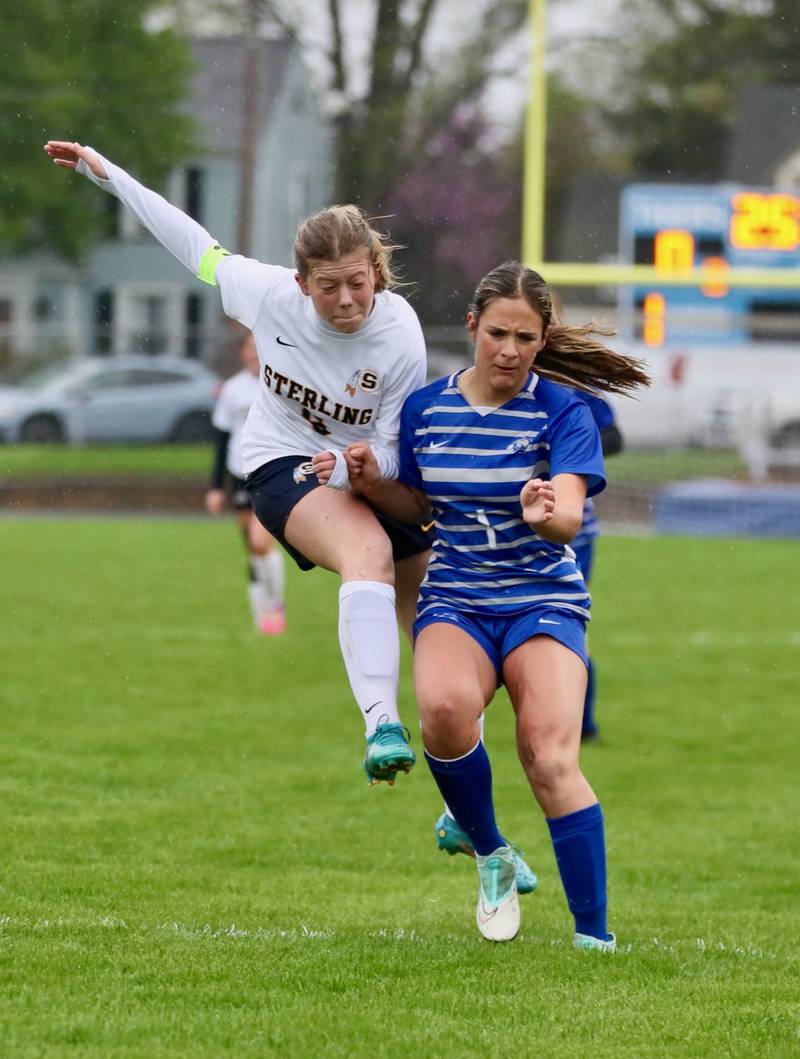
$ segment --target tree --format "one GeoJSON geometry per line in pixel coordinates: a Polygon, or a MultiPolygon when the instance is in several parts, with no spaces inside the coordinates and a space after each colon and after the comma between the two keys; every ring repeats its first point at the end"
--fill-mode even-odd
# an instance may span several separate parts
{"type": "Polygon", "coordinates": [[[68,181],[47,165],[41,144],[51,138],[91,141],[124,165],[132,165],[146,182],[159,182],[174,162],[192,147],[192,123],[181,110],[191,65],[187,46],[171,31],[149,32],[143,24],[150,0],[74,0],[68,5],[54,5],[51,0],[26,0],[4,16],[0,84],[0,148],[4,162],[0,171],[0,246],[13,253],[44,245],[75,261],[104,228],[108,215],[106,203],[80,181],[68,181]]]}
{"type": "Polygon", "coordinates": [[[617,100],[606,107],[606,116],[630,154],[632,170],[648,173],[666,173],[690,179],[715,180],[725,176],[722,167],[732,122],[736,92],[743,86],[757,84],[800,85],[800,7],[795,0],[765,0],[756,7],[748,0],[627,0],[624,15],[631,34],[624,40],[624,53],[616,59],[619,75],[617,100]]]}
{"type": "Polygon", "coordinates": [[[414,280],[411,290],[422,318],[443,325],[463,322],[467,302],[478,278],[500,261],[519,254],[519,180],[508,172],[509,153],[493,149],[487,124],[479,109],[463,105],[452,111],[448,123],[431,138],[415,167],[399,177],[388,202],[393,234],[404,246],[404,271],[414,280]]]}

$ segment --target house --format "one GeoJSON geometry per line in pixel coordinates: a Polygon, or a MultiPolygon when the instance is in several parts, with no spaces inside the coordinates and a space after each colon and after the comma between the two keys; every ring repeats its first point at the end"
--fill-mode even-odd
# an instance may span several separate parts
{"type": "Polygon", "coordinates": [[[727,166],[728,178],[737,183],[772,187],[798,195],[800,191],[800,86],[756,85],[740,90],[736,98],[727,166]]]}
{"type": "MultiPolygon", "coordinates": [[[[0,367],[12,357],[42,360],[42,351],[108,355],[142,352],[214,359],[215,349],[224,339],[219,291],[195,279],[119,205],[116,237],[96,244],[82,268],[70,266],[43,252],[0,268],[0,367]]],[[[250,256],[289,266],[294,233],[301,218],[329,203],[331,191],[331,148],[328,130],[295,40],[261,40],[260,75],[250,256]]],[[[240,145],[243,111],[243,41],[239,38],[205,38],[190,42],[196,66],[187,108],[198,124],[198,152],[173,171],[164,192],[168,199],[197,219],[220,243],[235,252],[240,171],[240,145]]]]}

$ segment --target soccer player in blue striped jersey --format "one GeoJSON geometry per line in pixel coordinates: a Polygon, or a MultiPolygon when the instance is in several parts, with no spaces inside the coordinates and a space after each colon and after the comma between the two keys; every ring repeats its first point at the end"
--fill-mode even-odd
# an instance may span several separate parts
{"type": "Polygon", "coordinates": [[[444,800],[475,849],[479,880],[477,923],[482,936],[499,942],[515,937],[520,921],[514,853],[496,827],[489,759],[481,739],[480,719],[501,681],[505,683],[515,712],[518,754],[534,794],[546,817],[567,901],[575,919],[575,946],[610,951],[616,942],[607,929],[604,824],[599,802],[579,766],[581,721],[586,683],[585,627],[590,615],[590,596],[570,544],[582,524],[584,501],[605,486],[600,435],[586,403],[566,387],[623,393],[649,381],[638,362],[609,349],[594,337],[593,329],[562,326],[554,315],[550,292],[540,274],[511,261],[490,272],[478,286],[466,321],[475,349],[474,366],[433,383],[407,398],[401,418],[399,480],[384,479],[368,446],[357,442],[345,451],[353,488],[394,517],[412,522],[431,514],[436,524],[436,542],[419,598],[415,628],[414,674],[426,759],[444,800]]]}

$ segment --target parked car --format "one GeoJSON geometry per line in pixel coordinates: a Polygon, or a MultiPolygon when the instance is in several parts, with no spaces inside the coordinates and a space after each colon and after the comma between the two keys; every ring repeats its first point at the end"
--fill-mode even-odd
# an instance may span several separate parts
{"type": "Polygon", "coordinates": [[[23,380],[19,385],[0,387],[0,440],[7,442],[31,442],[45,444],[72,442],[196,442],[208,440],[212,433],[211,416],[220,384],[219,378],[205,366],[194,361],[163,357],[131,356],[109,358],[87,358],[51,365],[23,380]]]}

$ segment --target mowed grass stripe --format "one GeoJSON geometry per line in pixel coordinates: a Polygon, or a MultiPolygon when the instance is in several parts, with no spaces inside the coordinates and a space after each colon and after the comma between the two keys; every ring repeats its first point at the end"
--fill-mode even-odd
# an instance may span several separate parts
{"type": "MultiPolygon", "coordinates": [[[[507,947],[481,943],[474,925],[475,870],[467,858],[438,855],[431,832],[440,804],[424,767],[390,788],[368,789],[359,768],[363,738],[336,647],[336,578],[322,572],[288,574],[289,632],[280,640],[259,639],[248,627],[243,556],[232,523],[38,520],[4,522],[4,628],[0,927],[0,1054],[32,1056],[483,1056],[489,1053],[619,1056],[796,1055],[798,1050],[796,910],[796,631],[800,628],[795,551],[792,543],[608,539],[600,542],[591,646],[599,667],[602,743],[585,749],[584,766],[606,809],[612,920],[623,950],[616,957],[588,958],[569,949],[570,925],[545,829],[515,759],[510,707],[501,693],[487,723],[501,826],[526,852],[540,875],[540,893],[524,899],[522,937],[507,947]]],[[[406,654],[403,708],[419,750],[406,654]]]]}

